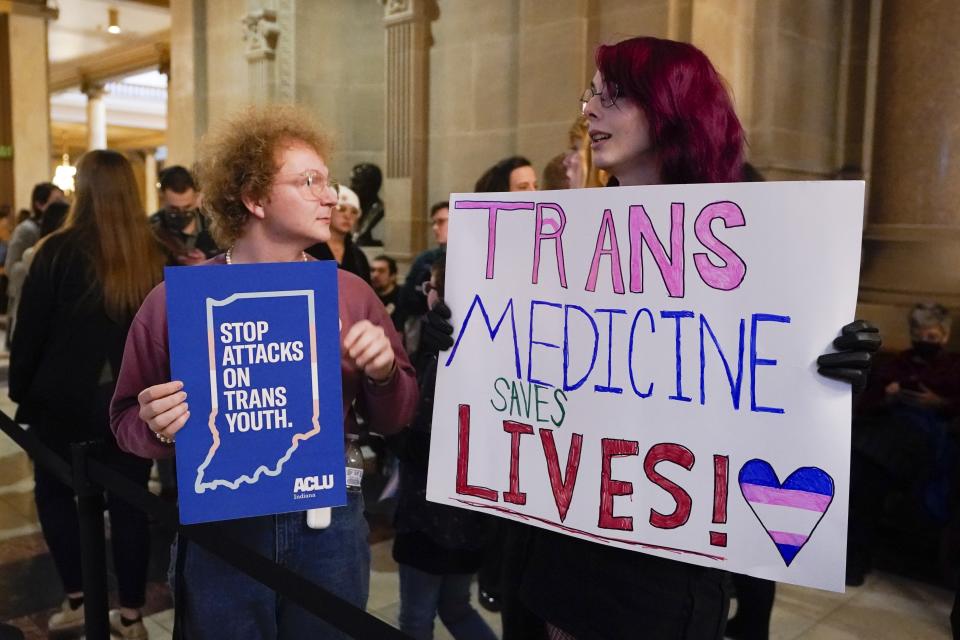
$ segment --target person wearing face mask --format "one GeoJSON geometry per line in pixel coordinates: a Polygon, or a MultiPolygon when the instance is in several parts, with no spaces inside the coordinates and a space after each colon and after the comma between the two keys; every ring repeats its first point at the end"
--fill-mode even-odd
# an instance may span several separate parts
{"type": "Polygon", "coordinates": [[[949,519],[949,486],[959,452],[948,430],[951,421],[960,414],[960,355],[946,351],[952,320],[946,308],[936,303],[921,303],[912,308],[908,317],[912,346],[877,368],[871,383],[858,404],[854,424],[847,565],[847,585],[862,585],[871,563],[871,548],[878,523],[883,515],[888,496],[905,492],[918,514],[941,525],[949,519]]]}
{"type": "Polygon", "coordinates": [[[150,223],[156,237],[166,250],[168,266],[189,265],[199,264],[219,253],[219,249],[212,236],[209,222],[199,209],[201,198],[193,178],[187,169],[178,165],[166,168],[161,172],[159,184],[162,208],[150,217],[150,223]]]}
{"type": "Polygon", "coordinates": [[[8,281],[7,291],[8,303],[8,318],[6,344],[9,350],[14,332],[17,313],[17,305],[19,294],[28,273],[27,264],[23,259],[25,251],[36,244],[41,236],[41,223],[44,213],[53,203],[65,201],[64,193],[54,184],[46,182],[35,185],[31,195],[31,208],[30,215],[16,226],[9,241],[4,266],[8,281]]]}

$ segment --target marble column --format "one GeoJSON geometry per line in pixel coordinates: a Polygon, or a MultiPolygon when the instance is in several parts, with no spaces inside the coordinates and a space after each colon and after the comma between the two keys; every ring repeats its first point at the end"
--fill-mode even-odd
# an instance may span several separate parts
{"type": "Polygon", "coordinates": [[[960,305],[960,175],[960,49],[956,48],[955,35],[960,29],[960,14],[952,0],[929,0],[920,6],[907,0],[885,0],[879,25],[879,52],[869,211],[865,236],[859,312],[877,319],[887,335],[886,346],[893,348],[905,347],[908,339],[904,317],[910,306],[918,301],[935,300],[957,309],[960,305]]]}
{"type": "MultiPolygon", "coordinates": [[[[517,33],[517,74],[515,82],[516,110],[512,117],[500,110],[508,105],[484,106],[487,117],[501,117],[504,121],[515,120],[517,129],[514,152],[529,158],[539,172],[567,144],[569,128],[580,114],[579,96],[589,84],[595,69],[592,44],[588,36],[590,17],[588,3],[525,2],[520,5],[517,33]]],[[[483,86],[477,97],[485,101],[488,87],[483,86]]],[[[500,159],[493,155],[486,160],[487,167],[500,159]]]]}
{"type": "Polygon", "coordinates": [[[148,149],[144,151],[144,197],[143,199],[145,211],[148,215],[151,214],[159,209],[158,192],[157,184],[158,180],[157,161],[155,153],[156,149],[148,149]]]}
{"type": "Polygon", "coordinates": [[[13,146],[11,73],[10,64],[10,32],[8,15],[0,12],[0,209],[14,211],[15,192],[14,181],[13,146]]]}
{"type": "Polygon", "coordinates": [[[258,9],[247,14],[242,20],[246,59],[249,64],[249,81],[250,101],[255,104],[269,104],[275,101],[277,94],[277,68],[276,51],[281,32],[277,22],[277,12],[272,9],[258,9]]]}
{"type": "Polygon", "coordinates": [[[188,167],[194,162],[197,143],[207,128],[206,0],[178,0],[170,5],[171,28],[167,93],[167,130],[168,164],[180,164],[188,167]]]}
{"type": "Polygon", "coordinates": [[[81,87],[87,98],[86,112],[87,116],[88,140],[88,150],[101,149],[107,149],[107,129],[106,106],[104,98],[106,91],[103,84],[88,83],[81,87]]]}
{"type": "Polygon", "coordinates": [[[426,246],[426,233],[429,226],[427,203],[429,97],[429,52],[432,41],[429,23],[438,16],[435,0],[382,0],[384,4],[384,22],[386,30],[386,127],[385,131],[386,165],[384,191],[386,217],[381,224],[387,227],[379,232],[397,260],[405,262],[426,246]]]}
{"type": "Polygon", "coordinates": [[[9,148],[2,155],[10,157],[2,161],[12,160],[12,168],[14,191],[14,209],[30,208],[30,196],[33,186],[52,177],[49,104],[49,95],[47,83],[47,15],[42,15],[10,13],[6,17],[7,33],[9,45],[9,72],[10,94],[0,96],[0,100],[8,100],[11,132],[9,148]]]}

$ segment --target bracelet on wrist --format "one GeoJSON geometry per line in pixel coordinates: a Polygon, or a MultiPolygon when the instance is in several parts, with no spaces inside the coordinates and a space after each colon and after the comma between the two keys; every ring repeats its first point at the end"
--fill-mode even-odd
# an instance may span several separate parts
{"type": "Polygon", "coordinates": [[[379,381],[367,376],[367,380],[374,386],[382,387],[387,385],[392,381],[397,369],[396,361],[394,361],[390,371],[384,379],[379,381]]]}

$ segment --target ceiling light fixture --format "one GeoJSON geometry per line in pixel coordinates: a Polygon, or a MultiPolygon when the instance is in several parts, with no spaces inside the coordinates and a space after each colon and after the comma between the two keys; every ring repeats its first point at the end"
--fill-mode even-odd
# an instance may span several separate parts
{"type": "Polygon", "coordinates": [[[72,194],[75,188],[75,177],[77,169],[71,165],[68,153],[64,153],[62,157],[62,163],[56,167],[54,176],[52,182],[66,194],[72,194]]]}
{"type": "Polygon", "coordinates": [[[108,8],[108,24],[107,31],[112,34],[117,34],[122,33],[118,23],[118,10],[115,8],[108,8]]]}

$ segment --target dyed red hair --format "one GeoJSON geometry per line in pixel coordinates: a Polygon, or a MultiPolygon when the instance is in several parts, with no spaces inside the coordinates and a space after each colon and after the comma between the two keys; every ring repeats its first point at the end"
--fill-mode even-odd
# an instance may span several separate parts
{"type": "Polygon", "coordinates": [[[740,181],[743,158],[744,134],[723,81],[705,54],[690,44],[650,37],[637,37],[611,45],[601,45],[596,51],[596,65],[604,82],[619,84],[619,99],[630,98],[644,111],[649,124],[651,140],[661,165],[661,180],[667,184],[730,182],[740,181]]]}

